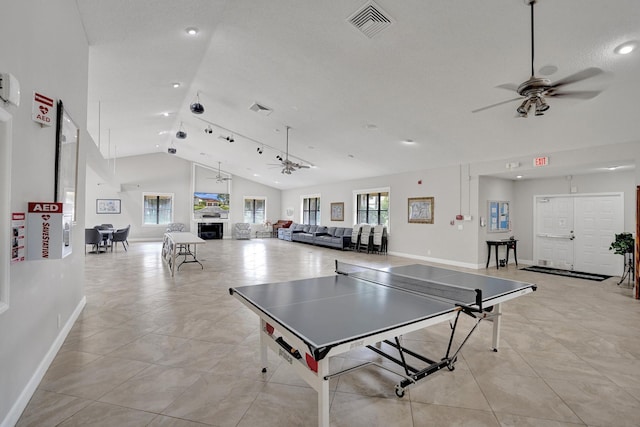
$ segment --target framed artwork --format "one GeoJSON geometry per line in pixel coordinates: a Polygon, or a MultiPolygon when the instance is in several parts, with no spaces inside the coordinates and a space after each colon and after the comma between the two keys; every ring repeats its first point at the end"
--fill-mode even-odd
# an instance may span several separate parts
{"type": "Polygon", "coordinates": [[[341,202],[330,203],[331,209],[331,221],[344,221],[344,204],[345,203],[341,202]]]}
{"type": "Polygon", "coordinates": [[[434,224],[434,197],[423,197],[419,198],[408,198],[408,222],[411,223],[434,224]]]}
{"type": "Polygon", "coordinates": [[[96,214],[121,214],[121,199],[96,199],[96,214]]]}
{"type": "Polygon", "coordinates": [[[54,201],[63,203],[64,209],[64,215],[69,217],[74,224],[76,220],[76,195],[78,160],[79,128],[64,109],[62,101],[58,101],[57,105],[56,132],[56,149],[55,168],[54,191],[54,201]]]}
{"type": "Polygon", "coordinates": [[[505,232],[510,230],[510,222],[509,201],[488,201],[489,225],[488,232],[505,232]]]}

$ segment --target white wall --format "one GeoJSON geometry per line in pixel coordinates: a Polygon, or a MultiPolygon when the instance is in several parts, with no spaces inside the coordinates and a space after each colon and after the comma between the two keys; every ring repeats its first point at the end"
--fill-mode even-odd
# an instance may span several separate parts
{"type": "Polygon", "coordinates": [[[539,195],[569,194],[571,187],[577,188],[576,194],[624,192],[624,229],[619,231],[635,232],[635,201],[636,175],[635,171],[613,172],[610,172],[573,176],[570,180],[564,177],[544,179],[519,181],[514,183],[515,203],[512,210],[512,218],[514,218],[514,234],[519,239],[518,246],[519,259],[533,261],[533,204],[534,196],[539,195]]]}
{"type": "Polygon", "coordinates": [[[174,197],[174,222],[181,222],[189,226],[191,219],[192,204],[191,175],[191,163],[178,157],[164,153],[126,157],[117,159],[114,181],[105,180],[93,171],[87,174],[87,211],[86,222],[88,227],[104,223],[111,223],[117,228],[121,228],[131,225],[129,240],[161,240],[167,225],[142,226],[143,216],[142,192],[172,193],[174,197]],[[113,198],[121,200],[121,214],[96,214],[96,198],[113,198]]]}
{"type": "Polygon", "coordinates": [[[114,177],[108,175],[112,172],[100,173],[94,170],[93,163],[88,169],[87,175],[86,222],[88,227],[103,223],[112,223],[116,227],[131,225],[129,240],[161,240],[167,226],[142,226],[142,192],[174,193],[174,222],[184,223],[189,231],[197,233],[197,223],[193,221],[193,191],[216,192],[227,192],[231,194],[229,220],[213,220],[224,223],[224,238],[231,238],[231,224],[243,221],[243,197],[267,197],[267,218],[272,219],[277,217],[281,208],[280,190],[234,176],[231,181],[223,183],[208,179],[207,174],[215,177],[218,172],[196,165],[194,174],[192,163],[178,157],[164,153],[157,153],[117,159],[114,177]],[[121,214],[95,214],[96,198],[113,198],[121,200],[121,214]]]}
{"type": "MultiPolygon", "coordinates": [[[[86,130],[86,108],[88,73],[88,46],[75,2],[61,0],[39,1],[2,1],[2,24],[0,28],[0,71],[12,73],[20,82],[22,97],[20,107],[4,106],[13,116],[13,134],[10,209],[15,212],[26,212],[28,201],[53,201],[54,190],[55,127],[42,127],[31,120],[32,98],[34,90],[63,101],[66,109],[80,128],[79,164],[84,165],[86,153],[85,146],[90,140],[86,130]]],[[[10,426],[15,423],[46,369],[83,304],[84,260],[84,167],[80,167],[78,172],[77,203],[77,222],[72,229],[73,253],[62,260],[28,261],[10,266],[9,297],[9,309],[0,315],[0,426],[10,426]]]]}
{"type": "MultiPolygon", "coordinates": [[[[486,266],[488,254],[487,240],[496,240],[509,238],[512,235],[519,239],[518,229],[518,225],[522,226],[523,222],[517,215],[514,215],[514,210],[518,203],[515,196],[514,185],[514,181],[492,177],[479,177],[480,186],[479,195],[479,216],[484,217],[487,226],[479,227],[478,251],[477,262],[479,266],[486,266]],[[489,201],[505,201],[509,202],[510,214],[510,219],[512,230],[497,232],[489,232],[489,201]]],[[[493,255],[490,265],[495,265],[495,251],[493,255]]],[[[498,248],[501,255],[505,250],[505,247],[498,248]]],[[[518,241],[517,246],[519,251],[522,243],[518,241]]],[[[513,256],[509,262],[514,262],[513,256]]]]}
{"type": "Polygon", "coordinates": [[[455,166],[450,167],[343,182],[338,185],[327,185],[284,191],[282,196],[283,218],[288,207],[294,208],[294,222],[301,222],[301,199],[305,196],[318,193],[321,198],[321,225],[352,227],[354,223],[355,202],[352,191],[385,187],[390,187],[390,205],[389,252],[418,259],[433,261],[468,267],[476,267],[477,263],[478,219],[477,193],[478,189],[477,180],[473,178],[468,179],[464,167],[455,166]],[[422,224],[408,223],[408,198],[434,196],[434,224],[422,224]],[[330,222],[330,206],[331,202],[345,202],[345,222],[330,222]],[[472,221],[455,221],[456,214],[472,214],[472,221]]]}

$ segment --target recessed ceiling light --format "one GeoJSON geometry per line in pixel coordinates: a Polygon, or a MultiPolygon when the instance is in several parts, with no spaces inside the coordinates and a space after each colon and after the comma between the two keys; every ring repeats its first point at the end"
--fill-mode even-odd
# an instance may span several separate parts
{"type": "Polygon", "coordinates": [[[260,175],[256,173],[254,173],[253,176],[255,177],[259,177],[260,175]]]}
{"type": "Polygon", "coordinates": [[[524,177],[521,175],[517,175],[516,177],[517,179],[521,179],[524,177]]]}
{"type": "Polygon", "coordinates": [[[172,85],[173,88],[178,88],[182,85],[178,82],[174,82],[172,85]]]}
{"type": "Polygon", "coordinates": [[[627,42],[620,45],[615,48],[614,51],[615,53],[625,55],[630,53],[634,51],[637,46],[637,42],[633,41],[634,42],[627,42]]]}
{"type": "Polygon", "coordinates": [[[610,171],[616,170],[618,168],[615,166],[610,167],[606,168],[610,171]]]}
{"type": "Polygon", "coordinates": [[[169,133],[169,131],[163,130],[165,131],[161,131],[157,134],[160,135],[164,135],[169,133]]]}
{"type": "Polygon", "coordinates": [[[193,27],[189,27],[185,29],[186,33],[192,36],[193,36],[197,35],[199,31],[197,28],[193,27]]]}
{"type": "Polygon", "coordinates": [[[365,128],[368,130],[377,130],[378,128],[378,126],[372,123],[369,123],[365,125],[365,128]]]}
{"type": "Polygon", "coordinates": [[[350,158],[354,158],[354,155],[352,154],[348,154],[349,159],[350,158]]]}
{"type": "Polygon", "coordinates": [[[161,146],[158,144],[156,144],[155,147],[158,148],[161,146]]]}
{"type": "Polygon", "coordinates": [[[168,112],[164,112],[163,114],[162,112],[162,116],[167,117],[169,117],[170,114],[168,112]]]}
{"type": "Polygon", "coordinates": [[[401,142],[405,145],[416,145],[416,142],[414,140],[410,139],[406,139],[401,142]]]}

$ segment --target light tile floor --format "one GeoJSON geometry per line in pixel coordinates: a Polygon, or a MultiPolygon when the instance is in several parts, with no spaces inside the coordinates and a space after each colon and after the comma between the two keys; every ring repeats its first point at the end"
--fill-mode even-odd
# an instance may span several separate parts
{"type": "MultiPolygon", "coordinates": [[[[220,426],[317,426],[317,395],[272,353],[268,373],[260,373],[257,317],[227,292],[230,287],[334,274],[334,259],[376,267],[411,264],[417,261],[393,256],[357,254],[271,239],[209,241],[198,249],[205,270],[194,264],[184,265],[173,279],[160,256],[160,243],[132,243],[128,251],[86,256],[86,306],[19,421],[17,426],[151,426],[155,427],[220,426]]],[[[504,305],[501,350],[496,353],[490,351],[491,323],[482,323],[453,370],[439,373],[411,388],[401,400],[393,394],[398,378],[386,371],[368,368],[331,380],[331,423],[333,427],[384,426],[640,426],[640,301],[632,299],[632,289],[616,286],[616,278],[597,282],[519,271],[512,265],[507,268],[476,271],[539,284],[538,291],[504,305]]],[[[448,324],[404,336],[407,345],[442,357],[448,334],[448,324]]],[[[339,369],[364,359],[378,359],[371,351],[361,349],[332,360],[332,369],[339,369]]]]}

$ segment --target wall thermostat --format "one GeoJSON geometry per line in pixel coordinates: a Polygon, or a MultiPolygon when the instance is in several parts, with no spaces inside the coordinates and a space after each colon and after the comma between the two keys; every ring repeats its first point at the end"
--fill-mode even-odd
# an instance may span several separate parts
{"type": "Polygon", "coordinates": [[[0,98],[4,101],[12,104],[18,107],[20,103],[20,86],[18,80],[12,75],[8,73],[0,73],[0,98]]]}

